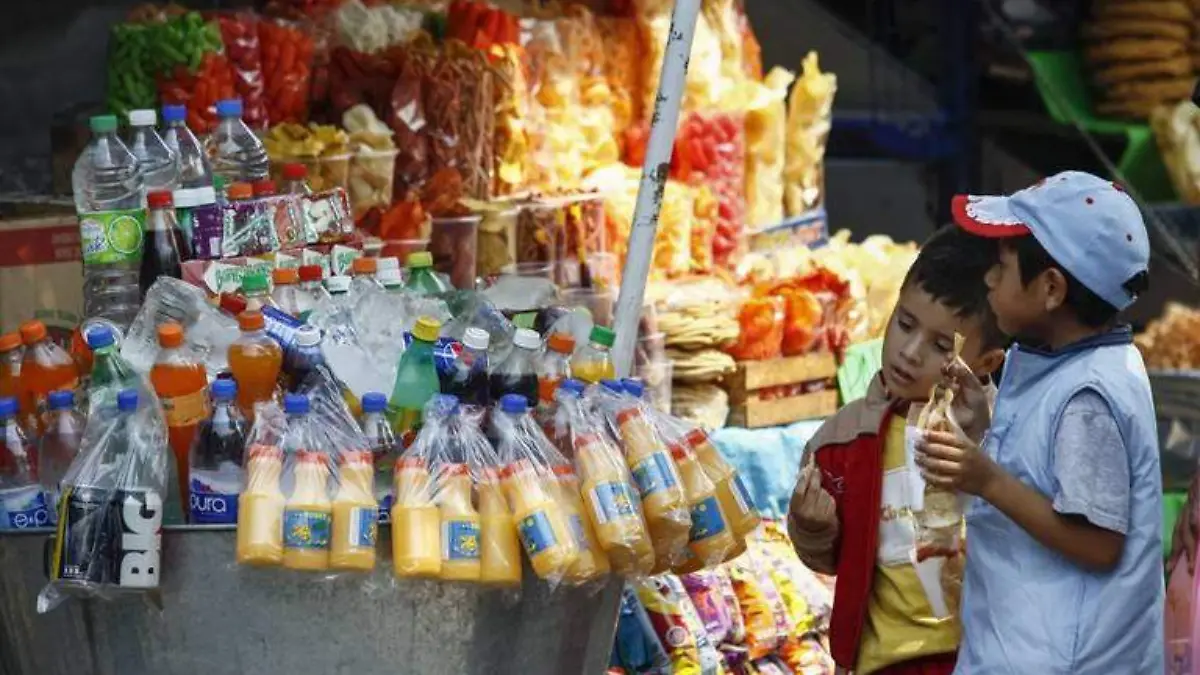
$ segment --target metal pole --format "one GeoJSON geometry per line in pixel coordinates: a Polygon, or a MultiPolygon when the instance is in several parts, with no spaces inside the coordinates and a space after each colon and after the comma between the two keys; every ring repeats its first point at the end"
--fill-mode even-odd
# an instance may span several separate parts
{"type": "Polygon", "coordinates": [[[628,253],[622,276],[621,291],[615,312],[616,341],[613,352],[615,368],[620,376],[628,376],[632,368],[638,328],[646,284],[679,115],[691,47],[702,0],[676,0],[673,10],[643,168],[628,246],[628,253]]]}

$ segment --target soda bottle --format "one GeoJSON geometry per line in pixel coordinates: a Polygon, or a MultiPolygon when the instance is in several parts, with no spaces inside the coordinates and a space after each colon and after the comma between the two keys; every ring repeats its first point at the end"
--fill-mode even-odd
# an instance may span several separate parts
{"type": "Polygon", "coordinates": [[[475,327],[468,327],[464,333],[461,350],[456,357],[451,371],[447,374],[441,375],[443,393],[455,395],[462,404],[486,407],[490,402],[488,374],[488,348],[490,337],[486,330],[475,327]]]}
{"type": "Polygon", "coordinates": [[[332,568],[365,571],[373,570],[375,566],[379,506],[374,496],[374,464],[372,454],[366,451],[343,451],[339,457],[338,489],[333,501],[330,564],[332,568]]]}
{"type": "Polygon", "coordinates": [[[280,565],[283,559],[283,526],[284,498],[280,487],[283,452],[281,448],[275,445],[259,443],[249,448],[247,455],[245,488],[238,498],[237,517],[237,560],[240,564],[261,565],[280,565]]]}
{"type": "Polygon", "coordinates": [[[615,377],[615,369],[612,362],[610,351],[615,339],[615,335],[611,329],[603,326],[594,326],[589,336],[589,344],[575,356],[572,362],[572,371],[576,377],[590,384],[615,377]]]}
{"type": "Polygon", "coordinates": [[[541,345],[540,339],[537,333],[528,329],[517,329],[513,339],[514,348],[503,362],[496,367],[490,378],[490,395],[492,400],[497,401],[507,394],[518,394],[525,398],[528,405],[535,405],[539,399],[536,367],[537,351],[541,345]]]}
{"type": "Polygon", "coordinates": [[[301,309],[300,289],[298,285],[299,281],[299,271],[294,268],[282,268],[272,270],[272,278],[275,285],[274,291],[271,295],[273,304],[281,310],[292,316],[299,317],[301,309]]]}
{"type": "Polygon", "coordinates": [[[182,276],[181,262],[182,252],[186,250],[182,234],[177,222],[171,192],[155,191],[147,194],[148,212],[144,246],[139,279],[141,291],[143,296],[160,276],[167,276],[178,279],[182,276]]]}
{"type": "Polygon", "coordinates": [[[275,306],[274,300],[269,292],[268,272],[264,269],[256,269],[245,274],[242,279],[241,286],[241,293],[246,299],[248,311],[261,311],[264,306],[275,306]]]}
{"type": "Polygon", "coordinates": [[[387,397],[380,392],[367,392],[361,399],[362,414],[360,425],[372,454],[375,468],[374,494],[379,506],[379,523],[390,524],[390,514],[394,501],[393,489],[394,467],[401,449],[386,417],[387,397]]]}
{"type": "Polygon", "coordinates": [[[665,554],[679,550],[688,540],[690,524],[687,514],[688,503],[677,470],[669,452],[655,434],[641,410],[632,406],[617,414],[618,429],[625,451],[627,465],[639,494],[656,552],[656,572],[668,568],[673,561],[668,560],[665,554]]]}
{"type": "Polygon", "coordinates": [[[184,335],[182,326],[174,322],[167,322],[159,325],[157,332],[160,349],[150,373],[150,381],[160,401],[167,426],[169,444],[176,460],[181,497],[186,500],[190,483],[188,475],[189,455],[199,424],[208,416],[207,379],[206,369],[203,363],[196,360],[184,346],[184,335]]]}
{"type": "Polygon", "coordinates": [[[676,571],[680,573],[690,573],[724,561],[735,546],[735,538],[728,524],[728,520],[718,498],[714,484],[707,476],[702,465],[689,447],[682,443],[671,445],[671,454],[677,468],[688,504],[691,522],[688,540],[689,557],[676,571]]]}
{"type": "Polygon", "coordinates": [[[686,435],[686,442],[695,454],[708,478],[715,484],[717,498],[736,538],[744,538],[757,528],[761,519],[748,490],[736,469],[726,461],[704,431],[699,429],[694,429],[686,435]]]}
{"type": "Polygon", "coordinates": [[[332,530],[332,506],[327,487],[330,476],[329,459],[325,454],[310,447],[303,427],[310,423],[307,418],[310,404],[307,395],[288,394],[285,398],[284,409],[288,416],[289,452],[292,456],[292,491],[285,502],[283,516],[283,565],[288,568],[306,570],[323,570],[329,567],[332,530]]]}
{"type": "Polygon", "coordinates": [[[39,440],[38,473],[46,498],[51,520],[56,522],[61,482],[79,451],[86,419],[75,408],[74,392],[69,390],[52,391],[48,398],[48,410],[43,424],[45,431],[39,440]]]}
{"type": "Polygon", "coordinates": [[[28,430],[41,432],[40,418],[44,412],[46,399],[50,392],[61,389],[75,389],[78,385],[78,376],[75,361],[62,348],[48,339],[46,327],[42,322],[34,320],[23,323],[20,328],[20,334],[25,347],[19,374],[20,406],[22,418],[28,430]]]}
{"type": "Polygon", "coordinates": [[[299,311],[298,318],[306,322],[310,314],[324,299],[328,298],[329,294],[322,285],[323,271],[320,265],[301,265],[298,271],[300,286],[297,301],[299,311]]]}
{"type": "Polygon", "coordinates": [[[408,273],[409,277],[407,284],[408,289],[419,295],[439,295],[448,291],[449,287],[437,276],[433,269],[433,261],[432,254],[428,252],[415,252],[410,254],[407,259],[408,273]]]}
{"type": "Polygon", "coordinates": [[[0,398],[0,431],[3,435],[0,445],[0,530],[14,530],[49,526],[51,521],[42,487],[38,480],[37,454],[33,444],[26,435],[19,420],[19,408],[17,400],[12,397],[0,398]]]}
{"type": "Polygon", "coordinates": [[[594,528],[590,520],[585,519],[579,481],[573,469],[566,465],[560,465],[553,468],[559,502],[563,507],[578,553],[577,561],[568,569],[568,578],[575,583],[581,583],[592,580],[609,573],[611,568],[607,557],[600,545],[594,528]]]}
{"type": "Polygon", "coordinates": [[[472,484],[467,465],[462,463],[449,463],[443,466],[437,498],[441,519],[442,545],[442,561],[440,579],[448,581],[460,581],[479,582],[481,574],[480,517],[472,502],[472,484]]]}
{"type": "Polygon", "coordinates": [[[89,386],[89,393],[93,393],[102,388],[113,386],[123,388],[135,387],[139,378],[130,365],[119,353],[114,331],[107,326],[101,325],[88,330],[86,335],[87,343],[93,354],[93,363],[89,386]]]}
{"type": "Polygon", "coordinates": [[[268,400],[273,396],[283,361],[283,354],[279,344],[266,334],[263,315],[256,311],[246,311],[239,316],[239,324],[242,334],[229,348],[228,360],[233,377],[238,384],[237,399],[243,413],[249,420],[253,420],[255,403],[268,400]]]}
{"type": "Polygon", "coordinates": [[[382,289],[382,285],[375,278],[377,267],[377,258],[360,257],[353,260],[352,267],[352,277],[350,293],[355,302],[370,292],[382,289]]]}
{"type": "Polygon", "coordinates": [[[187,108],[183,105],[165,105],[162,109],[162,115],[165,126],[162,138],[167,147],[173,152],[177,160],[179,169],[179,186],[181,190],[208,189],[213,188],[213,178],[207,156],[201,143],[186,124],[187,108]]]}
{"type": "Polygon", "coordinates": [[[142,251],[146,204],[143,175],[138,161],[116,134],[117,118],[111,115],[91,117],[92,138],[74,165],[72,183],[76,209],[79,219],[84,271],[83,295],[85,315],[89,317],[105,316],[124,328],[132,322],[139,309],[141,296],[138,280],[139,263],[142,251]]]}
{"type": "Polygon", "coordinates": [[[128,112],[128,120],[132,131],[128,146],[133,155],[138,159],[147,191],[161,190],[172,191],[178,187],[179,177],[179,164],[177,156],[156,131],[157,113],[152,109],[139,109],[128,112]]]}
{"type": "Polygon", "coordinates": [[[217,379],[211,386],[212,412],[198,427],[190,453],[183,466],[188,466],[189,480],[188,484],[189,522],[193,524],[234,524],[238,522],[238,507],[243,484],[247,436],[247,424],[235,402],[237,385],[233,380],[217,379]]]}
{"type": "Polygon", "coordinates": [[[308,170],[304,164],[300,163],[288,163],[283,166],[282,171],[283,182],[282,189],[282,194],[299,195],[307,195],[312,192],[307,182],[308,170]]]}
{"type": "Polygon", "coordinates": [[[562,382],[572,377],[572,372],[570,359],[575,347],[574,339],[567,333],[553,333],[547,341],[547,349],[538,363],[537,373],[538,377],[539,405],[544,408],[553,407],[557,390],[562,382]]]}
{"type": "Polygon", "coordinates": [[[119,391],[113,431],[105,436],[103,446],[81,449],[82,453],[95,453],[96,457],[88,461],[89,471],[80,473],[64,484],[50,581],[84,585],[114,585],[124,589],[153,589],[159,585],[161,550],[161,531],[164,509],[161,487],[155,484],[153,465],[165,448],[143,447],[134,417],[140,401],[136,389],[119,391]]]}
{"type": "Polygon", "coordinates": [[[286,354],[288,378],[294,389],[301,386],[309,375],[319,366],[325,363],[324,357],[320,347],[321,341],[320,331],[314,327],[306,324],[298,328],[296,332],[294,345],[286,354]]]}
{"type": "Polygon", "coordinates": [[[256,135],[242,120],[243,105],[241,99],[228,99],[217,102],[216,109],[219,120],[217,127],[205,142],[205,150],[211,162],[213,173],[231,182],[241,181],[252,182],[268,177],[269,162],[265,147],[256,135]]]}
{"type": "Polygon", "coordinates": [[[430,317],[419,317],[412,331],[413,341],[400,360],[388,412],[395,434],[402,440],[405,447],[411,444],[411,439],[420,426],[425,404],[439,392],[440,384],[434,360],[434,348],[441,326],[440,322],[430,317]]]}
{"type": "Polygon", "coordinates": [[[21,335],[17,332],[0,335],[0,397],[20,397],[20,380],[21,364],[23,355],[21,335]]]}

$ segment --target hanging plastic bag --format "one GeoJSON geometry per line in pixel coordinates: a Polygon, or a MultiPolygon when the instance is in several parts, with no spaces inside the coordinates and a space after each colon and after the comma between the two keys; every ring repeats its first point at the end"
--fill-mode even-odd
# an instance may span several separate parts
{"type": "MultiPolygon", "coordinates": [[[[717,498],[721,505],[732,532],[739,543],[726,559],[732,559],[745,550],[745,539],[755,532],[762,521],[761,517],[747,488],[739,473],[721,454],[713,442],[710,435],[701,428],[691,427],[686,433],[686,442],[698,459],[706,474],[715,485],[717,498]]],[[[677,422],[685,428],[689,426],[681,420],[677,422]]]]}
{"type": "Polygon", "coordinates": [[[746,222],[752,229],[773,225],[782,222],[784,201],[783,174],[785,165],[787,114],[785,101],[788,88],[795,79],[795,74],[776,66],[763,82],[749,81],[744,85],[749,103],[745,118],[746,154],[746,222]]]}

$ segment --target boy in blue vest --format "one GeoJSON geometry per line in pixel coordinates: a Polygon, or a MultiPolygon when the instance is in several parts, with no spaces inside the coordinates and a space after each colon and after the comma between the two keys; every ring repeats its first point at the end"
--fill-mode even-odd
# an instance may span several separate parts
{"type": "Polygon", "coordinates": [[[1161,538],[1161,480],[1154,408],[1147,376],[1129,327],[1118,325],[1118,317],[1147,287],[1149,243],[1138,206],[1118,186],[1084,172],[1063,172],[1010,196],[956,197],[952,211],[959,226],[976,235],[1000,240],[999,262],[986,274],[990,303],[1001,330],[1017,339],[1008,354],[993,413],[989,414],[982,388],[961,361],[946,368],[956,390],[955,411],[969,421],[970,441],[931,431],[919,445],[918,461],[928,483],[967,493],[967,554],[961,613],[963,635],[955,675],[1145,675],[1162,673],[1164,590],[1161,538]]]}

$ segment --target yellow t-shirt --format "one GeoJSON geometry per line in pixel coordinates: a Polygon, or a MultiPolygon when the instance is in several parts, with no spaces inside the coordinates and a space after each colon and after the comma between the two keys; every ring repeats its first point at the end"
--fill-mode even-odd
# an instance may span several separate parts
{"type": "Polygon", "coordinates": [[[914,544],[915,526],[910,506],[913,489],[906,459],[906,419],[898,414],[890,421],[883,449],[883,482],[878,550],[872,593],[868,601],[868,608],[855,671],[857,675],[868,675],[887,666],[921,657],[954,652],[960,640],[960,624],[957,617],[940,619],[936,617],[909,557],[914,544]]]}

